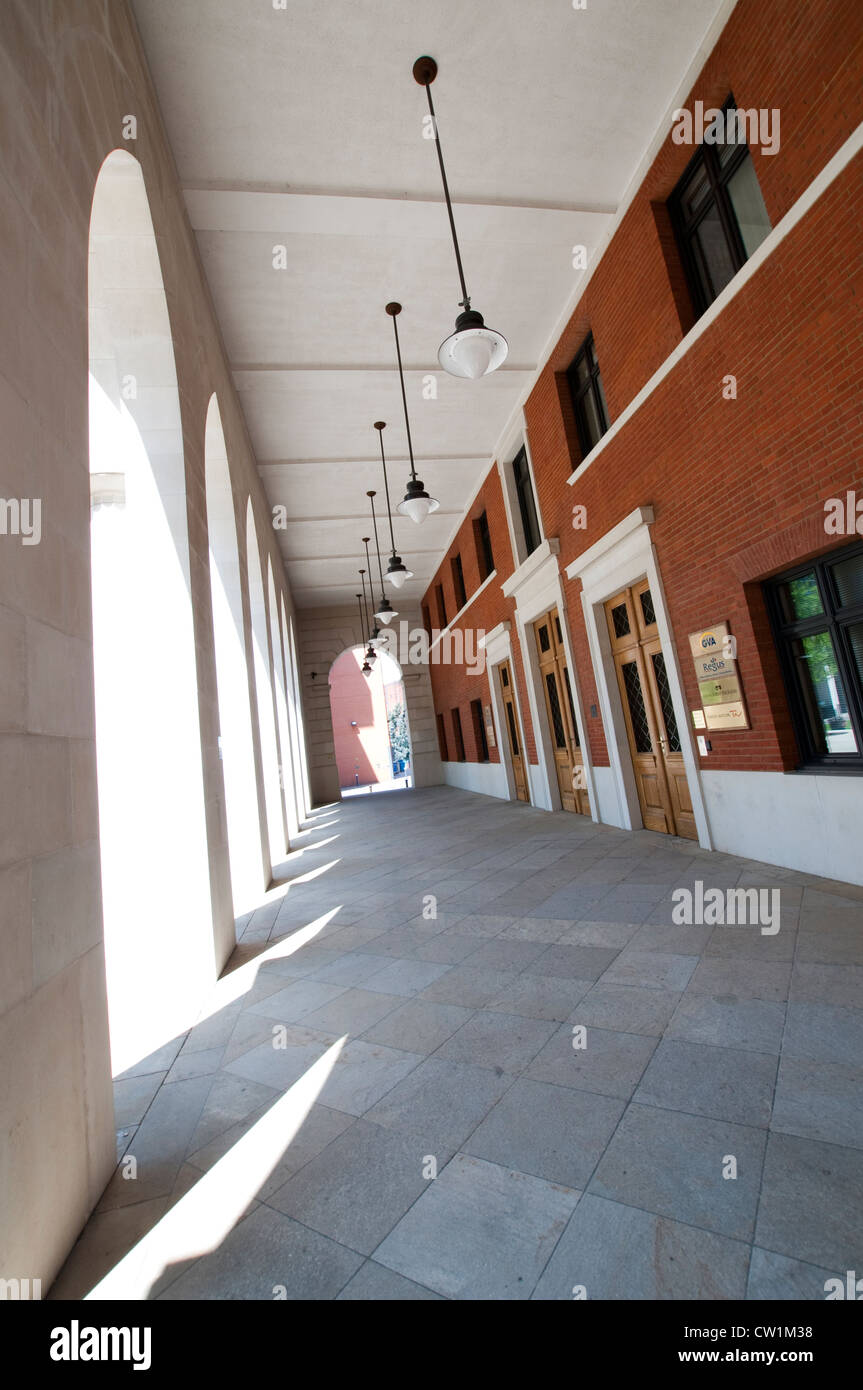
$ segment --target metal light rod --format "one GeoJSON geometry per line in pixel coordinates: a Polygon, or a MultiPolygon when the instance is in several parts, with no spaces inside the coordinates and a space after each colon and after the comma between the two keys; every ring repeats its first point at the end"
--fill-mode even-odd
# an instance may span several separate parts
{"type": "Polygon", "coordinates": [[[398,367],[403,405],[412,479],[416,479],[416,473],[413,454],[403,369],[397,323],[397,318],[401,311],[402,305],[396,302],[387,303],[386,311],[392,318],[394,330],[398,367]]]}
{"type": "Polygon", "coordinates": [[[450,196],[441,147],[431,91],[431,84],[434,80],[438,70],[436,61],[427,54],[416,60],[412,70],[415,80],[426,89],[429,111],[431,115],[437,153],[457,266],[463,298],[460,302],[466,311],[470,309],[470,299],[467,291],[450,196]]]}
{"type": "Polygon", "coordinates": [[[393,555],[396,554],[392,521],[390,501],[388,489],[387,473],[383,442],[383,431],[386,427],[386,423],[382,421],[376,421],[373,426],[379,433],[380,445],[388,515],[393,555]]]}
{"type": "Polygon", "coordinates": [[[381,594],[385,594],[383,573],[379,546],[374,503],[373,499],[376,494],[375,490],[369,490],[366,495],[370,498],[375,540],[381,587],[381,594]]]}

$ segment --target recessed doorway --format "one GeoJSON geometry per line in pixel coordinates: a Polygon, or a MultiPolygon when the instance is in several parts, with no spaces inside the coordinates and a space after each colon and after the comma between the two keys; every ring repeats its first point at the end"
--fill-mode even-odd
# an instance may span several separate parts
{"type": "Polygon", "coordinates": [[[564,810],[589,816],[590,805],[586,782],[583,756],[574,705],[560,617],[557,609],[553,608],[533,623],[536,641],[540,672],[561,803],[564,810]]]}
{"type": "Polygon", "coordinates": [[[498,667],[498,677],[504,713],[504,723],[516,797],[518,800],[529,803],[530,799],[518,713],[516,708],[511,665],[509,660],[503,660],[498,667]]]}
{"type": "Polygon", "coordinates": [[[698,839],[692,801],[684,763],[680,732],[673,706],[667,670],[657,626],[656,614],[648,580],[644,578],[619,592],[605,603],[605,611],[643,822],[646,829],[693,839],[698,839]]]}

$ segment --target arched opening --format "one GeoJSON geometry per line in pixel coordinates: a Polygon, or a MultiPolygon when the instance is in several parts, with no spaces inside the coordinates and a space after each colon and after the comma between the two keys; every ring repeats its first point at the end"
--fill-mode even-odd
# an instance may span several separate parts
{"type": "Polygon", "coordinates": [[[289,848],[299,829],[293,783],[293,768],[294,758],[289,727],[285,667],[279,611],[271,560],[268,556],[267,568],[270,630],[273,664],[273,675],[280,757],[280,780],[286,818],[287,839],[289,848]]]}
{"type": "Polygon", "coordinates": [[[301,715],[299,669],[293,618],[288,616],[282,594],[281,610],[282,634],[285,654],[289,712],[294,754],[293,765],[294,781],[298,814],[301,821],[307,817],[311,808],[307,755],[301,715]]]}
{"type": "Polygon", "coordinates": [[[190,1025],[215,966],[187,527],[185,473],[179,397],[170,324],[155,236],[141,166],[127,151],[115,151],[104,161],[94,190],[89,237],[89,307],[91,563],[99,821],[107,987],[113,1070],[121,1073],[190,1025]]]}
{"type": "Polygon", "coordinates": [[[215,393],[209,401],[205,438],[205,477],[210,573],[220,732],[220,752],[224,784],[229,857],[234,913],[236,917],[256,906],[267,886],[258,804],[248,670],[246,658],[240,563],[232,483],[219,406],[215,393]]]}
{"type": "Polygon", "coordinates": [[[358,646],[347,649],[332,664],[329,674],[329,693],[333,727],[334,752],[342,797],[412,786],[411,750],[404,685],[400,666],[387,652],[379,651],[369,674],[364,674],[365,647],[358,646]]]}
{"type": "Polygon", "coordinates": [[[263,784],[271,871],[284,860],[287,849],[287,829],[280,783],[279,758],[274,695],[271,677],[270,643],[262,566],[252,506],[250,498],[247,505],[246,530],[247,568],[258,727],[260,738],[263,784]]]}

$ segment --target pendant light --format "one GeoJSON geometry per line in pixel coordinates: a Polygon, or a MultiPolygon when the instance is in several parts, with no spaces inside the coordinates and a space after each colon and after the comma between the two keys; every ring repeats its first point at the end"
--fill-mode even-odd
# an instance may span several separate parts
{"type": "MultiPolygon", "coordinates": [[[[360,568],[359,573],[361,578],[362,590],[362,606],[361,613],[363,617],[362,629],[363,635],[363,640],[366,640],[366,626],[368,619],[368,612],[366,604],[365,583],[365,570],[360,568]]],[[[368,625],[369,632],[368,641],[368,645],[365,655],[366,662],[373,663],[376,658],[376,652],[371,641],[370,622],[368,625]]]]}
{"type": "Polygon", "coordinates": [[[366,553],[367,569],[369,576],[369,599],[366,598],[365,581],[363,577],[363,598],[366,611],[369,633],[369,647],[374,652],[381,643],[380,629],[376,624],[373,630],[370,613],[371,608],[372,578],[369,555],[369,537],[364,537],[363,541],[366,553]]]}
{"type": "Polygon", "coordinates": [[[429,513],[438,509],[440,503],[428,494],[424,488],[423,482],[417,478],[414,461],[401,355],[397,324],[397,318],[402,306],[395,301],[386,305],[386,311],[392,318],[394,330],[399,373],[411,470],[411,476],[407,484],[406,496],[398,506],[399,513],[409,516],[416,524],[422,523],[429,513]]]}
{"type": "Polygon", "coordinates": [[[370,499],[381,589],[381,600],[378,608],[374,615],[376,620],[388,625],[399,614],[393,608],[384,590],[384,583],[376,521],[374,502],[375,490],[368,490],[367,495],[370,499]]]}
{"type": "MultiPolygon", "coordinates": [[[[357,592],[356,596],[358,603],[360,618],[361,632],[363,641],[365,640],[364,631],[364,624],[361,595],[357,592]]],[[[363,674],[367,676],[372,675],[372,667],[366,658],[361,669],[363,674]]]]}
{"type": "Polygon", "coordinates": [[[408,570],[396,552],[394,538],[383,441],[383,431],[386,426],[384,421],[376,421],[373,426],[379,433],[384,480],[392,548],[392,552],[388,565],[386,576],[396,588],[400,589],[406,580],[413,577],[412,572],[408,570]]]}
{"type": "Polygon", "coordinates": [[[501,334],[485,326],[482,315],[471,307],[465,281],[431,93],[431,84],[435,79],[438,69],[436,60],[424,54],[413,64],[413,75],[418,84],[426,88],[429,108],[463,299],[459,301],[464,311],[456,317],[455,332],[446,339],[439,349],[438,357],[441,367],[453,376],[476,379],[496,370],[505,361],[508,351],[507,341],[501,334]]]}

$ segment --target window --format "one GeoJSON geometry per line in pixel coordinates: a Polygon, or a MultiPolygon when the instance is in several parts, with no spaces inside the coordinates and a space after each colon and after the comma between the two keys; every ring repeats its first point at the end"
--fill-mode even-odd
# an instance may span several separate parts
{"type": "Polygon", "coordinates": [[[527,456],[526,448],[522,446],[512,463],[512,467],[521,518],[526,551],[527,556],[537,549],[541,541],[541,536],[527,456]]]}
{"type": "Polygon", "coordinates": [[[767,595],[803,766],[823,766],[863,770],[863,545],[858,545],[793,570],[766,585],[767,595]]]}
{"type": "Polygon", "coordinates": [[[455,746],[456,761],[465,761],[466,759],[462,728],[460,713],[458,706],[452,709],[451,714],[455,746]]]}
{"type": "Polygon", "coordinates": [[[495,567],[487,516],[484,510],[479,517],[473,522],[478,562],[481,580],[485,581],[495,569],[495,567]]]}
{"type": "Polygon", "coordinates": [[[582,458],[586,458],[609,427],[608,412],[591,333],[584,342],[567,373],[572,399],[582,458]]]}
{"type": "Polygon", "coordinates": [[[447,625],[446,609],[443,588],[441,584],[435,586],[436,601],[438,612],[438,616],[441,628],[445,628],[447,625]]]}
{"type": "Polygon", "coordinates": [[[437,721],[437,731],[438,735],[439,749],[441,760],[445,762],[449,760],[445,722],[442,712],[436,715],[437,721]]]}
{"type": "Polygon", "coordinates": [[[432,628],[430,610],[427,605],[422,605],[422,615],[423,627],[427,635],[431,638],[432,628]]]}
{"type": "Polygon", "coordinates": [[[462,563],[460,554],[456,554],[451,561],[451,568],[454,590],[456,608],[457,612],[464,607],[467,601],[462,563]]]}
{"type": "MultiPolygon", "coordinates": [[[[726,119],[719,135],[737,137],[728,142],[701,145],[670,198],[668,206],[680,250],[696,316],[700,316],[715,299],[770,232],[770,223],[748,147],[742,133],[743,127],[733,120],[726,119]]],[[[723,115],[736,109],[730,95],[723,108],[723,115]]]]}
{"type": "Polygon", "coordinates": [[[489,750],[485,727],[482,703],[479,699],[471,701],[471,708],[477,757],[479,762],[489,762],[489,750]]]}

